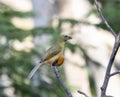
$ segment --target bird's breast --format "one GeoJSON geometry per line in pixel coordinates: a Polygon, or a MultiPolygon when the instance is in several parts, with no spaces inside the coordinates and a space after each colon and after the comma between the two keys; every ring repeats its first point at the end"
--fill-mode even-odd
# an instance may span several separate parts
{"type": "Polygon", "coordinates": [[[56,66],[54,65],[61,66],[63,64],[64,60],[64,56],[62,55],[56,60],[57,64],[52,64],[52,66],[56,66]]]}
{"type": "Polygon", "coordinates": [[[61,53],[58,54],[53,57],[46,62],[51,65],[53,65],[51,64],[59,58],[59,57],[63,55],[62,51],[61,53]]]}

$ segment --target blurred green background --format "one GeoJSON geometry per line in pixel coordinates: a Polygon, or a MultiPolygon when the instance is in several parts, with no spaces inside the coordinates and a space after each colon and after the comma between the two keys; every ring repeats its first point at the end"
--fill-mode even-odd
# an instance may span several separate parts
{"type": "MultiPolygon", "coordinates": [[[[57,26],[52,26],[52,21],[54,21],[54,17],[49,24],[46,26],[33,28],[28,30],[19,28],[14,25],[13,25],[12,21],[11,21],[13,17],[18,17],[22,18],[35,17],[36,15],[37,14],[33,11],[27,12],[22,12],[15,10],[7,5],[1,2],[0,3],[0,97],[67,97],[67,96],[59,84],[54,73],[53,68],[47,65],[42,68],[44,69],[40,69],[31,81],[26,78],[28,74],[34,66],[34,65],[38,63],[41,56],[47,47],[56,41],[58,36],[61,34],[63,24],[67,23],[71,25],[71,28],[79,24],[83,25],[82,24],[86,23],[86,22],[68,18],[59,18],[57,21],[57,26]],[[37,43],[42,41],[42,38],[45,43],[47,38],[48,38],[47,42],[48,46],[43,43],[44,44],[39,44],[37,43]],[[44,36],[48,36],[44,39],[44,36]]],[[[102,11],[105,17],[114,30],[118,33],[119,31],[120,11],[119,13],[120,5],[120,1],[118,0],[102,0],[99,2],[101,5],[102,11]]],[[[87,56],[87,52],[83,49],[85,48],[80,46],[83,44],[77,43],[78,44],[67,43],[66,45],[66,49],[68,49],[73,53],[77,50],[75,49],[80,49],[83,53],[83,57],[86,61],[86,65],[87,64],[87,60],[91,59],[87,56]]],[[[97,90],[96,90],[94,81],[93,77],[90,72],[89,68],[85,67],[88,71],[89,80],[90,84],[90,89],[92,97],[96,97],[97,95],[97,90]]],[[[64,82],[71,91],[75,87],[71,87],[67,84],[66,79],[66,75],[65,77],[63,66],[59,67],[62,78],[64,82]]],[[[101,22],[98,24],[89,24],[88,22],[88,26],[91,25],[107,30],[108,30],[105,25],[101,22]]],[[[88,14],[85,16],[87,17],[93,13],[98,14],[95,8],[91,10],[90,10],[88,14]]],[[[90,0],[89,2],[91,6],[95,6],[93,0],[90,0]]],[[[74,30],[69,33],[71,36],[74,34],[74,30]]],[[[96,64],[100,64],[96,62],[96,64]]]]}

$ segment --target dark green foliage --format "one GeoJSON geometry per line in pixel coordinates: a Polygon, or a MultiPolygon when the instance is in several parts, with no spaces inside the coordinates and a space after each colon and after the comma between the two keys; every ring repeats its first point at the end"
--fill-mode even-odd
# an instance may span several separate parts
{"type": "MultiPolygon", "coordinates": [[[[117,2],[113,0],[109,0],[111,1],[107,1],[105,4],[103,3],[102,11],[103,11],[105,17],[113,29],[114,29],[118,34],[120,30],[119,26],[120,24],[119,20],[120,22],[120,17],[119,19],[120,15],[120,12],[117,11],[120,9],[120,2],[117,2]]],[[[106,28],[103,26],[103,25],[102,23],[102,27],[106,28]]]]}
{"type": "Polygon", "coordinates": [[[94,85],[96,85],[95,81],[93,77],[94,74],[91,74],[91,71],[88,70],[89,74],[88,72],[89,76],[89,81],[90,85],[91,93],[93,96],[93,97],[97,97],[97,93],[96,86],[94,85]]]}

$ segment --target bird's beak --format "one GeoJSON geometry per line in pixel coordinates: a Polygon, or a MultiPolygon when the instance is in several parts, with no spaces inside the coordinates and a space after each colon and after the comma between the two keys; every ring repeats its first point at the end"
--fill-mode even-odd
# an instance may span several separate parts
{"type": "Polygon", "coordinates": [[[68,36],[68,40],[72,39],[72,37],[70,36],[68,36]]]}
{"type": "Polygon", "coordinates": [[[67,35],[64,36],[64,41],[68,41],[68,40],[72,39],[72,37],[67,35]]]}

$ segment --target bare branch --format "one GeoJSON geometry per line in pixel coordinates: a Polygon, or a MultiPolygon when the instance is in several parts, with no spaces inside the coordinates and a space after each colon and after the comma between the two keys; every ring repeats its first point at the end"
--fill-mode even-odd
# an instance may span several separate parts
{"type": "Polygon", "coordinates": [[[88,96],[87,95],[87,94],[81,91],[78,91],[78,93],[79,93],[85,96],[86,97],[90,97],[88,96]]]}
{"type": "Polygon", "coordinates": [[[99,14],[102,20],[107,27],[114,37],[118,36],[116,35],[115,32],[108,23],[103,14],[101,11],[101,10],[98,4],[97,0],[94,0],[95,2],[96,7],[99,14]]]}
{"type": "Polygon", "coordinates": [[[73,97],[71,93],[66,87],[61,78],[57,65],[56,60],[53,64],[54,68],[54,71],[58,80],[58,81],[68,96],[69,97],[73,97]]]}
{"type": "Polygon", "coordinates": [[[106,97],[106,91],[108,84],[110,76],[111,78],[110,72],[114,61],[115,57],[120,45],[120,39],[119,35],[116,39],[115,43],[114,44],[114,45],[111,56],[110,57],[109,61],[106,72],[104,79],[103,86],[102,84],[101,91],[101,97],[106,97]]]}
{"type": "Polygon", "coordinates": [[[110,78],[111,77],[115,75],[120,74],[120,71],[116,71],[116,72],[110,74],[110,78]]]}
{"type": "Polygon", "coordinates": [[[97,0],[94,0],[95,2],[96,7],[99,14],[102,20],[112,34],[115,38],[115,41],[111,56],[110,57],[108,65],[106,70],[106,74],[105,75],[103,84],[101,88],[101,97],[107,97],[106,94],[106,90],[108,85],[109,79],[110,77],[116,74],[118,74],[118,72],[117,72],[110,74],[111,69],[114,61],[115,57],[120,45],[120,33],[117,37],[117,35],[114,31],[110,26],[107,21],[103,15],[99,6],[97,0]]]}

